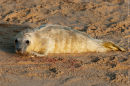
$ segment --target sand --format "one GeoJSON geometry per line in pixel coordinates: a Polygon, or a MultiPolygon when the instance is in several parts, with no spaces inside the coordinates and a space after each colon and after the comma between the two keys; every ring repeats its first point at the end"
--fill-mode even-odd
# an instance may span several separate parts
{"type": "Polygon", "coordinates": [[[130,9],[128,9],[128,0],[0,0],[0,86],[128,86],[130,83],[130,46],[129,42],[130,34],[130,18],[129,13],[130,9]],[[122,47],[126,49],[126,52],[115,51],[103,53],[96,53],[74,54],[55,54],[42,57],[35,57],[25,56],[19,55],[14,52],[14,44],[13,40],[15,35],[22,30],[29,28],[34,28],[39,26],[43,24],[56,24],[69,26],[75,29],[85,32],[92,37],[99,39],[112,41],[122,47]]]}

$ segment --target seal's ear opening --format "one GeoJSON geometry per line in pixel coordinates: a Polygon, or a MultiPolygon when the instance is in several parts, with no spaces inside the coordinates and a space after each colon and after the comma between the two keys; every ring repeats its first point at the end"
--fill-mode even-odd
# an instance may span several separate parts
{"type": "Polygon", "coordinates": [[[117,51],[124,51],[122,52],[126,51],[124,48],[120,47],[115,44],[111,42],[103,42],[103,46],[108,49],[110,50],[117,51]]]}

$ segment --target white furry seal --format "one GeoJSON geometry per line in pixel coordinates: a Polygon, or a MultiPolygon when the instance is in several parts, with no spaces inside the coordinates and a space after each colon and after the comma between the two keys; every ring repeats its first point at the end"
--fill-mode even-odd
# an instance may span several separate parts
{"type": "Polygon", "coordinates": [[[124,51],[124,49],[114,44],[115,43],[105,41],[92,38],[87,35],[87,34],[77,30],[71,29],[70,27],[58,25],[44,25],[39,28],[25,30],[16,35],[15,44],[15,49],[17,53],[28,54],[32,54],[37,56],[41,56],[48,55],[50,53],[77,53],[94,52],[100,52],[115,51],[119,50],[120,51],[124,51]]]}

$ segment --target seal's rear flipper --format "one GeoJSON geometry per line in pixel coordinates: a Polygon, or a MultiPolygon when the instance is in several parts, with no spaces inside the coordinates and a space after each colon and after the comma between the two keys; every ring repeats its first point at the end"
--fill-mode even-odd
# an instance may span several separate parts
{"type": "Polygon", "coordinates": [[[111,42],[103,42],[103,46],[109,50],[110,52],[110,50],[117,51],[126,51],[124,48],[120,47],[115,44],[111,42]]]}

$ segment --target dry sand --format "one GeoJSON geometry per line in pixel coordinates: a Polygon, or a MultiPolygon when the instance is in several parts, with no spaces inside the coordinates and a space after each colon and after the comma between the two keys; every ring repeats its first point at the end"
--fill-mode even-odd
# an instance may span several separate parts
{"type": "Polygon", "coordinates": [[[130,31],[130,17],[128,11],[128,0],[0,0],[0,86],[128,86],[130,83],[130,55],[129,50],[130,52],[129,46],[130,47],[129,43],[130,31]],[[24,29],[37,27],[45,23],[50,24],[55,24],[66,25],[72,27],[73,29],[77,29],[85,32],[91,36],[95,38],[112,41],[125,48],[127,52],[117,52],[97,53],[75,54],[63,54],[51,55],[44,57],[30,57],[18,55],[14,53],[13,38],[18,32],[24,29]]]}

